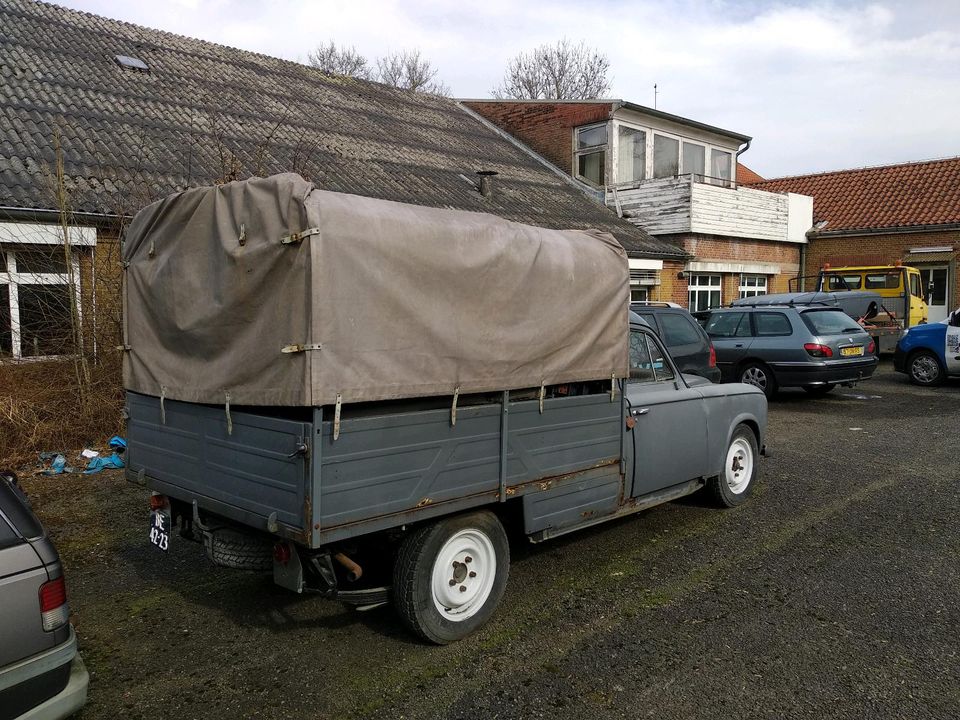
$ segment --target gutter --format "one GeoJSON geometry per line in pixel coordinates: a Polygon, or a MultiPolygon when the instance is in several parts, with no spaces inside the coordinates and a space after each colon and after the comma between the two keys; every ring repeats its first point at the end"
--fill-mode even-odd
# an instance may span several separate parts
{"type": "MultiPolygon", "coordinates": [[[[61,211],[53,209],[35,209],[7,206],[0,206],[0,219],[7,220],[21,220],[28,221],[47,220],[60,223],[61,211]]],[[[129,219],[133,216],[113,214],[86,212],[67,212],[72,222],[79,224],[86,224],[98,226],[111,226],[123,219],[129,219]]]]}
{"type": "Polygon", "coordinates": [[[808,237],[812,238],[825,239],[836,237],[861,236],[890,235],[922,232],[955,231],[960,229],[960,223],[948,223],[946,224],[927,224],[878,228],[849,229],[828,231],[816,231],[808,232],[808,237]]]}

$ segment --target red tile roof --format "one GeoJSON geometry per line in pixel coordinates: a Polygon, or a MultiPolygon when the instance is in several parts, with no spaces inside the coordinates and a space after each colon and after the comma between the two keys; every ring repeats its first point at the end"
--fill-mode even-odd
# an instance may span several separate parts
{"type": "Polygon", "coordinates": [[[736,175],[737,182],[741,184],[751,184],[763,181],[764,178],[746,166],[739,162],[737,162],[736,175]]]}
{"type": "Polygon", "coordinates": [[[823,232],[849,230],[891,228],[960,223],[960,157],[773,179],[751,184],[754,188],[776,192],[790,192],[814,196],[814,223],[826,223],[819,229],[823,232]]]}

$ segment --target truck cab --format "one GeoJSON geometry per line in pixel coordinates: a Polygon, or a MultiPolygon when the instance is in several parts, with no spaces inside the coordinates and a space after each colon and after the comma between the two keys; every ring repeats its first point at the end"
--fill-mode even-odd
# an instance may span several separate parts
{"type": "Polygon", "coordinates": [[[922,287],[920,271],[916,268],[896,264],[892,265],[834,267],[825,264],[818,276],[818,290],[832,292],[863,290],[875,292],[884,299],[884,309],[896,319],[902,321],[903,328],[913,327],[927,322],[929,313],[922,287]]]}

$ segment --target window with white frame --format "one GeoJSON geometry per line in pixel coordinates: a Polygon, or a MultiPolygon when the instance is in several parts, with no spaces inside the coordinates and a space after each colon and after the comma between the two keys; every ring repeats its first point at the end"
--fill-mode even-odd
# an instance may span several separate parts
{"type": "Polygon", "coordinates": [[[715,149],[711,149],[711,177],[716,179],[721,184],[728,185],[732,178],[732,153],[715,149]]]}
{"type": "Polygon", "coordinates": [[[684,140],[682,144],[682,173],[703,176],[705,172],[705,153],[706,149],[704,145],[690,142],[684,140]]]}
{"type": "Polygon", "coordinates": [[[11,358],[15,359],[58,355],[72,352],[72,334],[70,284],[70,273],[79,278],[79,261],[76,253],[71,253],[70,269],[63,245],[0,246],[0,358],[11,358]]]}
{"type": "Polygon", "coordinates": [[[691,274],[688,279],[688,308],[690,312],[701,311],[721,306],[721,275],[715,274],[691,274]]]}
{"type": "Polygon", "coordinates": [[[660,178],[673,177],[679,175],[679,155],[680,141],[675,138],[655,133],[654,137],[653,178],[660,178]]]}
{"type": "Polygon", "coordinates": [[[768,280],[766,275],[741,275],[739,291],[739,298],[753,297],[768,294],[767,284],[768,280]]]}
{"type": "Polygon", "coordinates": [[[606,182],[606,161],[608,138],[607,123],[577,128],[575,132],[575,146],[574,171],[578,178],[598,187],[603,187],[606,182]]]}
{"type": "Polygon", "coordinates": [[[641,180],[646,178],[646,133],[642,130],[620,125],[618,129],[617,168],[616,183],[622,183],[641,180]]]}

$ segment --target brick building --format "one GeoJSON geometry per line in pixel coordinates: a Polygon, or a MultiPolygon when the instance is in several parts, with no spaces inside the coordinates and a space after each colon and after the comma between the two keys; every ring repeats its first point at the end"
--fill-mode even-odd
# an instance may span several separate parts
{"type": "Polygon", "coordinates": [[[957,255],[960,248],[960,157],[848,170],[766,180],[753,184],[752,188],[783,192],[796,192],[814,197],[814,229],[810,232],[803,273],[812,276],[824,265],[880,265],[901,262],[919,269],[930,310],[929,321],[939,321],[960,304],[960,285],[957,281],[957,255]]]}
{"type": "Polygon", "coordinates": [[[744,187],[737,179],[742,172],[752,183],[762,179],[736,160],[749,147],[750,137],[620,100],[561,101],[547,100],[462,100],[463,104],[602,196],[610,209],[658,238],[682,247],[691,256],[683,260],[633,261],[633,299],[671,300],[696,310],[719,305],[739,297],[787,290],[788,280],[798,274],[807,231],[812,226],[812,200],[800,194],[744,187]]]}

